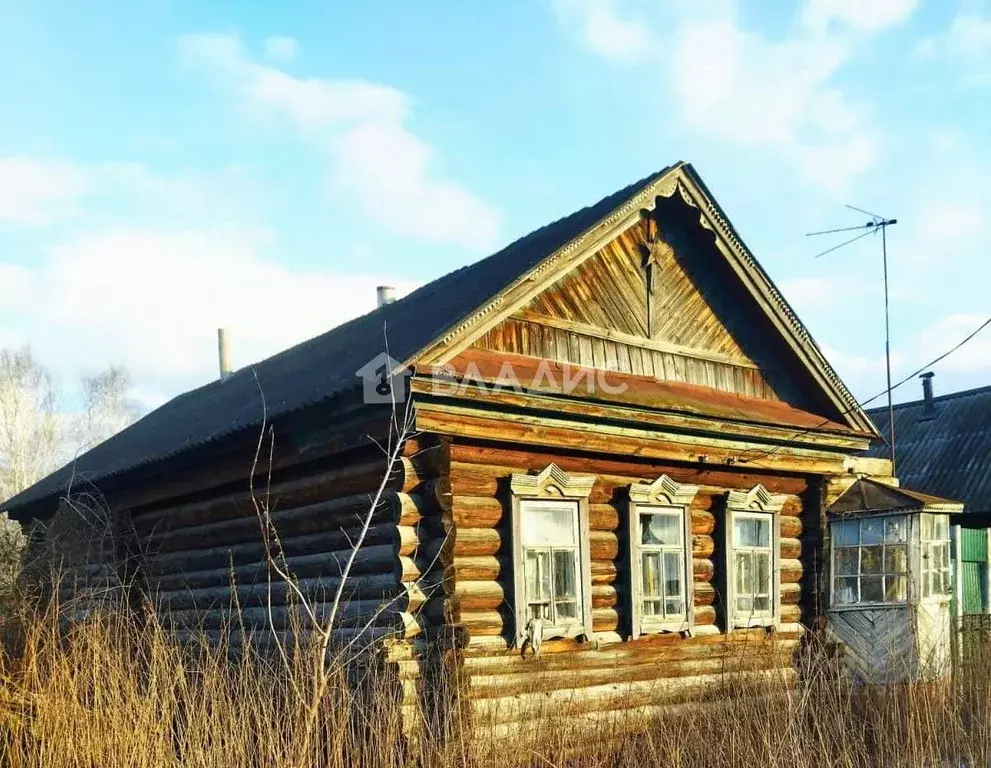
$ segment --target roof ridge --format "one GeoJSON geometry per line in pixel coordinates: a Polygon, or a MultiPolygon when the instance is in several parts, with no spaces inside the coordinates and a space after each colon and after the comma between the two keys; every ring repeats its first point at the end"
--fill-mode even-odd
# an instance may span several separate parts
{"type": "MultiPolygon", "coordinates": [[[[947,393],[946,394],[934,396],[933,401],[935,402],[956,399],[980,394],[991,393],[991,385],[984,385],[979,387],[947,393]]],[[[925,398],[922,398],[893,404],[894,409],[906,408],[912,406],[921,405],[925,403],[925,398]]],[[[887,404],[866,409],[867,413],[886,412],[888,408],[887,404]]]]}

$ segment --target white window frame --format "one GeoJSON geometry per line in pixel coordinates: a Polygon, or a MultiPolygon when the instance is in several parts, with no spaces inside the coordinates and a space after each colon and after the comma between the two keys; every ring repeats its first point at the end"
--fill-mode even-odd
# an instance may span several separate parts
{"type": "MultiPolygon", "coordinates": [[[[913,563],[916,537],[913,530],[918,516],[910,512],[897,512],[890,514],[851,516],[830,521],[829,573],[830,577],[830,609],[840,611],[862,609],[866,607],[877,608],[904,606],[909,603],[916,588],[913,573],[913,563]],[[888,576],[884,568],[885,550],[890,546],[904,546],[906,551],[906,584],[905,599],[901,600],[861,601],[842,603],[837,602],[838,588],[836,579],[850,577],[838,574],[836,566],[836,537],[833,526],[839,523],[855,522],[859,524],[866,520],[871,519],[883,521],[893,519],[903,519],[905,526],[905,538],[902,544],[889,544],[885,542],[883,532],[881,546],[883,551],[880,576],[888,576]]],[[[858,549],[858,571],[855,575],[858,580],[858,594],[860,590],[860,580],[864,575],[860,569],[861,550],[863,546],[858,540],[858,545],[840,548],[858,549]]]]}
{"type": "Polygon", "coordinates": [[[725,534],[725,557],[724,561],[726,594],[727,632],[739,628],[763,627],[771,629],[780,626],[780,513],[788,497],[783,494],[771,494],[761,483],[748,491],[736,490],[728,492],[725,534]],[[758,517],[767,518],[770,523],[770,607],[768,611],[744,613],[737,611],[736,577],[734,566],[736,552],[740,550],[751,550],[753,547],[736,547],[734,538],[735,520],[741,517],[758,517]]]}
{"type": "Polygon", "coordinates": [[[950,579],[950,524],[949,515],[923,512],[919,516],[920,562],[920,573],[919,594],[921,600],[929,602],[942,602],[950,599],[953,586],[950,579]],[[926,594],[926,588],[932,575],[935,570],[932,566],[933,552],[937,546],[946,550],[946,567],[938,570],[945,572],[947,587],[946,591],[926,594]],[[935,528],[937,516],[945,518],[946,538],[925,538],[926,520],[927,516],[935,528]]]}
{"type": "Polygon", "coordinates": [[[515,638],[517,647],[522,647],[527,637],[528,620],[524,573],[525,565],[521,520],[529,502],[553,502],[573,505],[576,522],[578,568],[576,572],[577,582],[578,620],[557,626],[545,624],[541,626],[541,640],[562,637],[592,637],[591,568],[589,542],[588,498],[595,483],[595,476],[570,475],[552,463],[537,474],[513,474],[510,483],[512,498],[512,530],[515,638]]]}
{"type": "Polygon", "coordinates": [[[629,560],[631,607],[631,632],[633,639],[645,634],[664,632],[684,632],[690,635],[694,632],[694,575],[692,557],[692,536],[691,505],[699,490],[698,486],[677,483],[666,475],[662,475],[651,483],[640,483],[631,485],[629,491],[629,560]],[[682,535],[681,551],[682,559],[682,573],[685,613],[675,619],[645,615],[643,610],[642,567],[642,557],[645,551],[666,551],[674,548],[646,546],[641,544],[640,516],[657,512],[677,512],[680,516],[682,535]]]}

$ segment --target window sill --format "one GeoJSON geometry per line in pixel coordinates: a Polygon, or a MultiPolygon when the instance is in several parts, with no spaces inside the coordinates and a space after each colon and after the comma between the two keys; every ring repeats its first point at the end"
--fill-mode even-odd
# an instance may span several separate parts
{"type": "Polygon", "coordinates": [[[673,622],[642,622],[639,631],[640,636],[653,634],[674,633],[691,632],[691,627],[687,619],[673,622]]]}
{"type": "Polygon", "coordinates": [[[762,616],[754,615],[748,615],[744,617],[734,617],[732,620],[732,629],[743,629],[767,627],[774,626],[777,622],[776,616],[770,615],[762,616]]]}
{"type": "Polygon", "coordinates": [[[871,610],[894,609],[905,608],[909,606],[909,601],[892,602],[856,603],[832,606],[828,609],[832,612],[841,612],[871,610]]]}

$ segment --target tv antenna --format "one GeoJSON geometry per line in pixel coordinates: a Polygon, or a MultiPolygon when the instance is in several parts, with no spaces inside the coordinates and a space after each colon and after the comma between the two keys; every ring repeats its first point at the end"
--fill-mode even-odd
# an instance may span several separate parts
{"type": "Polygon", "coordinates": [[[888,437],[892,475],[896,475],[895,442],[895,433],[893,411],[891,368],[889,299],[886,239],[886,229],[890,226],[897,224],[897,219],[884,217],[850,205],[845,205],[848,209],[872,217],[869,221],[862,225],[807,233],[806,236],[819,236],[850,232],[860,232],[849,239],[816,254],[813,258],[819,258],[844,247],[871,234],[881,233],[883,272],[885,328],[885,346],[889,424],[888,437]]]}

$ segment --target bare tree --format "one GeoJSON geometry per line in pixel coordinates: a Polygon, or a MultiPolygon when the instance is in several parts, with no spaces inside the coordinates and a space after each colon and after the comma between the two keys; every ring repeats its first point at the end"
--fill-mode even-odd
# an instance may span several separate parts
{"type": "Polygon", "coordinates": [[[0,349],[0,501],[9,498],[30,486],[63,464],[134,422],[141,413],[127,395],[130,385],[130,375],[126,369],[114,365],[97,375],[83,377],[80,382],[82,410],[74,412],[64,406],[64,399],[51,374],[27,346],[16,350],[0,349]]]}
{"type": "Polygon", "coordinates": [[[0,500],[6,499],[33,484],[50,472],[56,465],[63,448],[62,428],[58,409],[59,395],[47,370],[37,361],[28,346],[17,350],[0,349],[0,500]]]}

